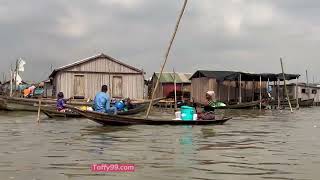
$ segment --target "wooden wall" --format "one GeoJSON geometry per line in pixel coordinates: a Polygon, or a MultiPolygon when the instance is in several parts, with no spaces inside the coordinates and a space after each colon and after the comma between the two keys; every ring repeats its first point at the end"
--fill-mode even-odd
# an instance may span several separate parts
{"type": "Polygon", "coordinates": [[[66,98],[75,96],[75,88],[77,88],[77,85],[75,85],[75,77],[79,76],[83,76],[84,90],[84,94],[85,98],[89,98],[93,99],[95,97],[96,93],[100,91],[103,84],[108,85],[111,96],[113,95],[113,80],[120,77],[122,80],[122,89],[120,90],[123,98],[128,97],[135,99],[143,99],[144,87],[144,78],[143,73],[136,71],[125,66],[104,58],[93,60],[86,63],[75,66],[61,71],[56,74],[54,78],[54,83],[56,92],[64,92],[66,98]]]}
{"type": "MultiPolygon", "coordinates": [[[[195,102],[204,103],[206,102],[205,95],[207,91],[215,91],[216,99],[224,102],[228,102],[229,99],[232,102],[238,102],[239,100],[239,91],[238,82],[236,81],[225,81],[219,82],[215,80],[217,79],[211,78],[201,77],[203,78],[194,78],[192,79],[191,90],[191,97],[195,102]]],[[[246,102],[251,101],[254,93],[258,94],[260,90],[259,91],[259,86],[260,88],[259,82],[242,82],[241,85],[241,90],[242,102],[246,102]]],[[[262,82],[262,92],[265,93],[266,91],[266,82],[262,82]]]]}

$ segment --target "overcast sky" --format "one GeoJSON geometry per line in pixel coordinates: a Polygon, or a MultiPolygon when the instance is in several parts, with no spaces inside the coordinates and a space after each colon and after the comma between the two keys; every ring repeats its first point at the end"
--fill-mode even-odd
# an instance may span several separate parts
{"type": "MultiPolygon", "coordinates": [[[[8,72],[10,65],[15,63],[15,59],[22,57],[27,61],[23,78],[27,80],[41,80],[46,79],[50,72],[51,63],[55,68],[102,52],[150,73],[159,70],[179,12],[184,0],[21,0],[0,0],[0,49],[1,59],[0,72],[8,72]]],[[[303,75],[302,80],[304,80],[305,70],[309,69],[309,80],[314,76],[316,80],[320,80],[320,48],[320,10],[320,1],[316,0],[190,0],[165,71],[170,71],[174,68],[181,72],[193,72],[198,69],[217,70],[236,70],[256,72],[281,72],[279,57],[284,57],[286,71],[292,73],[299,73],[303,75]]]]}

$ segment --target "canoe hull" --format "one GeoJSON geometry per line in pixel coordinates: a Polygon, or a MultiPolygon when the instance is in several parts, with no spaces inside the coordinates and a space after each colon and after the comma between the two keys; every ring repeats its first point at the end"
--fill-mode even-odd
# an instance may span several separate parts
{"type": "Polygon", "coordinates": [[[224,118],[216,120],[204,120],[192,121],[172,120],[150,119],[135,118],[124,116],[112,115],[108,115],[108,114],[90,111],[83,111],[77,108],[72,108],[72,111],[73,110],[87,118],[93,121],[103,125],[117,126],[138,125],[221,125],[225,123],[227,121],[231,119],[232,118],[224,118]]]}

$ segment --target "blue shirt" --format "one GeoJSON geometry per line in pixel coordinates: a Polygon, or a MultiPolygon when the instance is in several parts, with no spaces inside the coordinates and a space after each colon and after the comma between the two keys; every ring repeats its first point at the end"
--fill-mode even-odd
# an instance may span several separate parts
{"type": "Polygon", "coordinates": [[[102,113],[109,112],[110,108],[110,105],[111,101],[110,97],[108,93],[100,92],[95,96],[94,103],[94,105],[95,111],[100,112],[104,112],[102,113]]]}
{"type": "Polygon", "coordinates": [[[64,99],[58,99],[56,105],[57,110],[60,111],[64,109],[65,107],[65,103],[64,99]]]}

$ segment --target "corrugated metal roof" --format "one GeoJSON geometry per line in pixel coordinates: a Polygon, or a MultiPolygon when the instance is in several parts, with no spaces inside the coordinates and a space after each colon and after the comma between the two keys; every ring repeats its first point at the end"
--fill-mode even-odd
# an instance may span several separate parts
{"type": "MultiPolygon", "coordinates": [[[[174,83],[174,79],[176,79],[176,83],[191,83],[191,82],[190,78],[192,74],[190,73],[178,73],[168,72],[164,72],[161,77],[160,80],[161,83],[174,83]]],[[[154,75],[157,79],[159,77],[160,73],[154,73],[154,75]]]]}
{"type": "Polygon", "coordinates": [[[80,60],[79,60],[75,62],[58,68],[54,70],[50,76],[48,77],[53,77],[57,72],[71,67],[85,63],[89,61],[94,60],[98,58],[106,58],[114,62],[122,65],[128,68],[138,72],[141,73],[143,73],[143,71],[138,69],[134,67],[124,63],[112,57],[102,53],[96,55],[80,60]]]}

